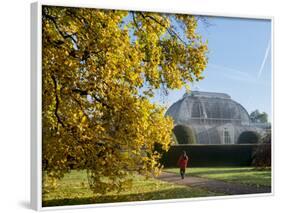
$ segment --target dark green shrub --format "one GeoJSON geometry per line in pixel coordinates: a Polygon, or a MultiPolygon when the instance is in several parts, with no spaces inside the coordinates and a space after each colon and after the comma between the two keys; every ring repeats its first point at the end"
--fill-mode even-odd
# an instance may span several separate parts
{"type": "Polygon", "coordinates": [[[174,127],[173,131],[176,137],[178,143],[181,144],[196,144],[196,140],[194,132],[192,128],[187,126],[182,125],[178,125],[174,127]]]}
{"type": "Polygon", "coordinates": [[[271,133],[267,133],[261,140],[261,144],[258,146],[253,155],[253,160],[252,165],[256,167],[262,167],[260,168],[269,167],[271,166],[271,133]]]}
{"type": "Polygon", "coordinates": [[[261,142],[265,144],[271,144],[271,132],[268,132],[268,134],[267,132],[263,138],[261,138],[261,142]]]}
{"type": "Polygon", "coordinates": [[[238,139],[238,144],[253,144],[258,143],[260,139],[260,135],[258,133],[251,131],[246,131],[242,133],[241,133],[238,139]]]}

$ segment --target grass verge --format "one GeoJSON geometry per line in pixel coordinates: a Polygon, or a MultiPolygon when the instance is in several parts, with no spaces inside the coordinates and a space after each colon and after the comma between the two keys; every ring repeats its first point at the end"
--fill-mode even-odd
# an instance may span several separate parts
{"type": "MultiPolygon", "coordinates": [[[[213,179],[226,181],[257,186],[257,187],[262,186],[271,186],[271,169],[266,169],[260,170],[256,169],[253,167],[210,167],[206,168],[202,167],[203,168],[187,168],[186,172],[188,177],[189,176],[194,176],[213,179]]],[[[168,168],[163,171],[177,173],[179,173],[179,169],[177,168],[168,168]]]]}
{"type": "Polygon", "coordinates": [[[54,190],[43,193],[43,206],[53,206],[76,205],[88,204],[121,202],[136,201],[158,200],[165,199],[173,199],[186,198],[201,197],[223,195],[196,188],[177,185],[157,180],[152,178],[146,179],[143,176],[137,175],[134,176],[133,187],[119,193],[111,193],[99,196],[92,193],[88,186],[87,179],[87,175],[85,171],[71,171],[70,173],[66,174],[64,178],[58,181],[58,187],[54,190]]]}

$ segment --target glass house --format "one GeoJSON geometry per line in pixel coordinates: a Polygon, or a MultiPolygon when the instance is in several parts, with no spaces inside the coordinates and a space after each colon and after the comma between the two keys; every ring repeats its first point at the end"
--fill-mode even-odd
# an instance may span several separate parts
{"type": "MultiPolygon", "coordinates": [[[[197,91],[192,91],[188,94],[184,94],[183,98],[172,104],[166,113],[166,116],[170,116],[173,118],[175,127],[180,127],[183,129],[188,129],[188,134],[193,134],[197,144],[231,144],[254,143],[258,142],[258,138],[266,133],[266,125],[257,125],[251,122],[247,110],[240,104],[232,99],[228,94],[222,93],[205,92],[197,91]]],[[[189,140],[181,141],[178,140],[178,143],[188,144],[189,140]]],[[[179,139],[179,135],[174,131],[176,138],[179,139]]]]}

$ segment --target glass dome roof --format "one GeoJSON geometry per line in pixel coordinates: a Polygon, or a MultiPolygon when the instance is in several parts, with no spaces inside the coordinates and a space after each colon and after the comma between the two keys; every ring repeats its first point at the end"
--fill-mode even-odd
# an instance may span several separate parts
{"type": "Polygon", "coordinates": [[[250,121],[248,113],[242,105],[232,100],[230,96],[226,94],[222,93],[201,92],[197,91],[193,91],[189,94],[185,94],[182,99],[181,99],[175,103],[167,110],[166,115],[171,116],[174,120],[175,124],[200,124],[202,123],[211,125],[212,124],[218,124],[231,123],[249,125],[250,121]]]}

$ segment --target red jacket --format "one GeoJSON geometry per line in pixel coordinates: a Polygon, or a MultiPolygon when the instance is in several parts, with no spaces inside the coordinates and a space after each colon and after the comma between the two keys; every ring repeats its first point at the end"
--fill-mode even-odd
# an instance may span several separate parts
{"type": "Polygon", "coordinates": [[[178,166],[183,169],[187,167],[188,161],[188,156],[184,157],[185,156],[181,155],[178,161],[178,166]]]}

